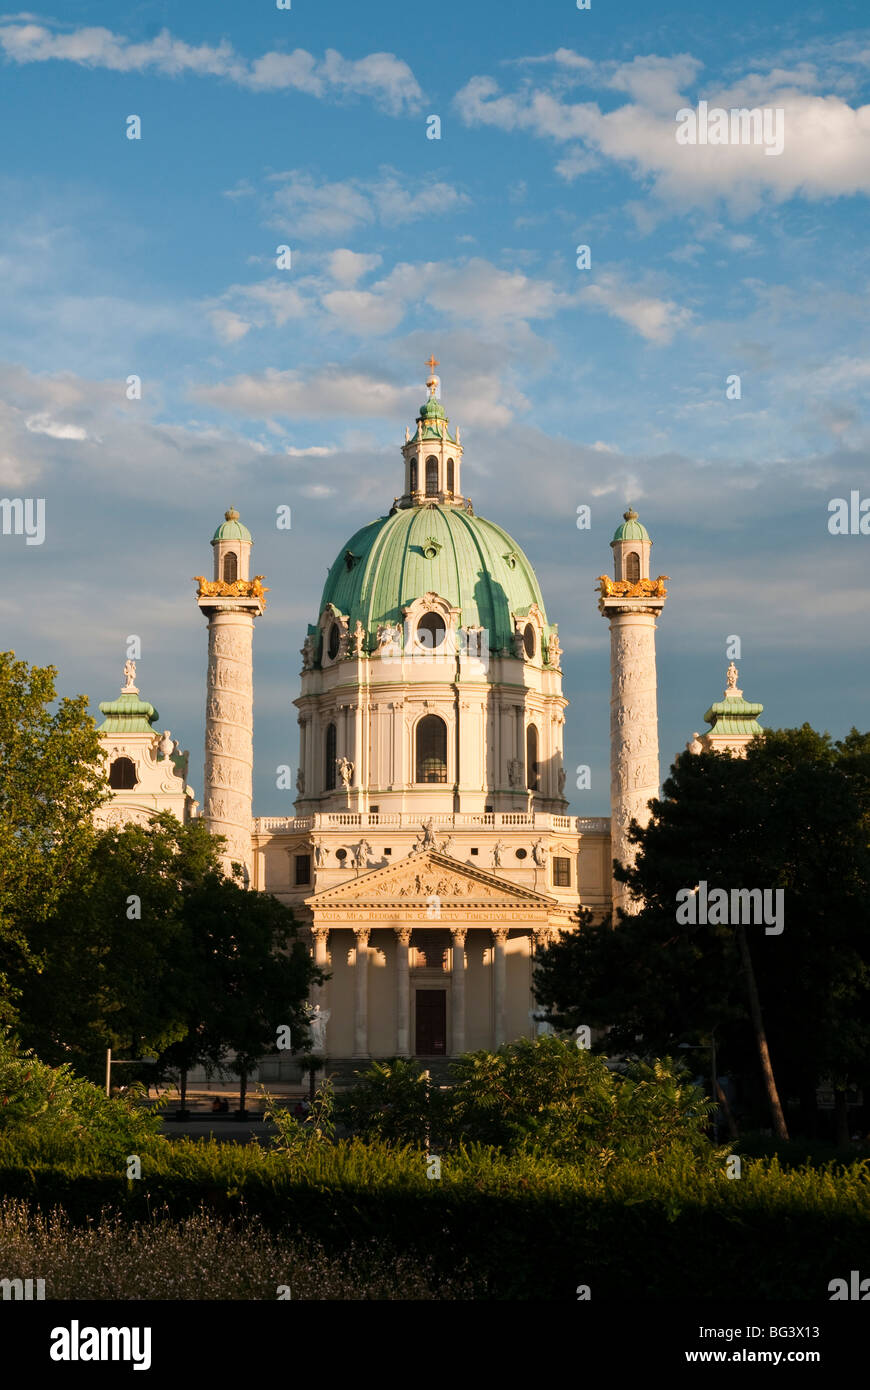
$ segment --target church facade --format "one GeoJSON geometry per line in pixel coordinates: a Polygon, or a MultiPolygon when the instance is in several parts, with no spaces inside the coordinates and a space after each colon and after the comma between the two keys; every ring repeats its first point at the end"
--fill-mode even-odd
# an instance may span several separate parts
{"type": "MultiPolygon", "coordinates": [[[[431,359],[428,397],[402,447],[403,488],[385,515],[359,529],[338,552],[302,645],[296,813],[287,819],[253,816],[253,633],[267,603],[263,575],[251,575],[252,537],[232,507],[212,538],[213,575],[197,577],[197,602],[208,624],[205,765],[202,814],[211,830],[226,837],[224,867],[239,862],[250,887],[269,892],[290,905],[329,981],[314,992],[316,1048],[337,1063],[407,1055],[431,1061],[536,1033],[532,956],[558,933],[575,928],[577,907],[632,910],[612,880],[612,859],[628,860],[627,826],[660,791],[654,630],[666,600],[665,576],[650,576],[650,537],[630,507],[612,540],[613,576],[599,576],[599,606],[611,633],[611,816],[603,819],[569,816],[563,755],[565,712],[558,627],[548,616],[533,566],[516,541],[497,524],[477,515],[463,487],[461,441],[439,400],[431,359]]],[[[120,699],[102,706],[101,734],[114,794],[103,821],[145,820],[152,809],[172,809],[182,820],[200,813],[186,780],[187,759],[168,734],[151,731],[157,712],[139,697],[129,668],[120,699]]],[[[761,706],[744,703],[733,670],[724,699],[707,713],[713,728],[690,746],[727,746],[736,753],[756,730],[761,706]]],[[[276,1057],[260,1064],[262,1080],[291,1078],[293,1065],[276,1057]]]]}

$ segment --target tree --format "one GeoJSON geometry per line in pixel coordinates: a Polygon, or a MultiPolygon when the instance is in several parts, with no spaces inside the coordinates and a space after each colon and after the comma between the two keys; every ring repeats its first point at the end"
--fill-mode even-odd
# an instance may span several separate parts
{"type": "Polygon", "coordinates": [[[582,1023],[608,1030],[602,1046],[662,1053],[717,1030],[717,1040],[732,1069],[748,1074],[769,1054],[765,1090],[775,1128],[779,1128],[777,1081],[785,1094],[802,1095],[805,1115],[815,1110],[815,1088],[826,1074],[861,1084],[870,1079],[870,948],[863,925],[870,874],[867,830],[870,823],[870,737],[854,730],[839,744],[805,726],[798,730],[769,731],[749,745],[745,759],[718,753],[684,754],[677,759],[647,826],[630,832],[639,852],[634,867],[616,872],[645,906],[613,929],[609,923],[583,927],[542,954],[537,963],[535,992],[564,1027],[582,1023]],[[712,889],[758,888],[783,891],[784,931],[767,934],[763,927],[679,922],[676,895],[703,882],[712,889]]]}
{"type": "Polygon", "coordinates": [[[0,996],[0,1019],[14,1020],[17,989],[11,977],[21,975],[23,967],[38,968],[40,956],[29,935],[33,924],[47,921],[68,885],[86,861],[93,846],[92,814],[109,793],[100,765],[100,747],[94,722],[87,713],[87,697],[62,698],[54,710],[56,669],[50,666],[42,668],[14,660],[14,652],[1,652],[0,657],[0,996]]]}
{"type": "Polygon", "coordinates": [[[201,819],[183,825],[169,812],[157,813],[149,826],[130,824],[96,833],[87,863],[81,865],[50,918],[31,926],[31,937],[43,963],[38,975],[21,974],[22,1006],[18,1032],[48,1062],[74,1061],[77,1069],[96,1080],[102,1075],[107,1047],[118,1053],[155,1056],[186,1034],[189,994],[196,988],[197,970],[188,938],[184,904],[206,873],[218,871],[218,848],[201,819]]]}
{"type": "Polygon", "coordinates": [[[185,974],[192,983],[185,1041],[175,1055],[188,1048],[187,1057],[216,1063],[230,1050],[234,1055],[230,1065],[240,1078],[240,1113],[245,1111],[247,1079],[260,1056],[275,1047],[279,1027],[288,1026],[296,1050],[309,1044],[305,1005],[311,985],[321,983],[325,977],[298,938],[293,912],[270,894],[244,889],[236,882],[209,871],[185,898],[184,915],[194,971],[185,974]]]}

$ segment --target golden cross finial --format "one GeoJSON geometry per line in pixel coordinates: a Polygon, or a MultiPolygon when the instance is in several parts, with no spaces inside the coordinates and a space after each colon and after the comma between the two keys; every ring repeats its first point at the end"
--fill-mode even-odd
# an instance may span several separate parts
{"type": "Polygon", "coordinates": [[[431,370],[429,371],[434,371],[434,368],[440,365],[439,361],[434,358],[434,355],[431,355],[429,360],[424,364],[431,370]]]}

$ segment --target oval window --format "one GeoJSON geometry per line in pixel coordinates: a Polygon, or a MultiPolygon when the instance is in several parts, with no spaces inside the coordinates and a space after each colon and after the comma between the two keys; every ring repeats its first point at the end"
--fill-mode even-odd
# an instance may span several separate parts
{"type": "Polygon", "coordinates": [[[446,629],[443,619],[436,613],[427,613],[419,621],[417,627],[417,642],[426,649],[434,649],[440,646],[446,637],[446,629]]]}
{"type": "Polygon", "coordinates": [[[529,660],[534,659],[536,651],[536,633],[533,625],[530,623],[526,625],[523,636],[523,642],[526,655],[529,660]]]}
{"type": "Polygon", "coordinates": [[[330,660],[335,660],[339,652],[340,640],[340,634],[338,624],[333,623],[330,629],[328,640],[328,656],[330,660]]]}

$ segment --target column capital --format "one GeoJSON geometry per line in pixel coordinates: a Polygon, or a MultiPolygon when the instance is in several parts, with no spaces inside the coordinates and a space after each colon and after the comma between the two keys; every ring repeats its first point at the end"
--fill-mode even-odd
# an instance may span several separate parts
{"type": "Polygon", "coordinates": [[[533,934],[536,948],[540,949],[548,947],[556,937],[555,928],[547,927],[537,927],[533,929],[533,934]]]}
{"type": "Polygon", "coordinates": [[[352,928],[356,939],[356,943],[358,947],[366,947],[368,946],[371,929],[369,926],[358,926],[352,928]]]}
{"type": "Polygon", "coordinates": [[[328,941],[330,928],[326,926],[312,926],[310,929],[312,941],[325,943],[328,941]]]}
{"type": "Polygon", "coordinates": [[[460,948],[464,948],[466,943],[467,928],[463,927],[451,927],[452,943],[454,947],[460,948]]]}
{"type": "Polygon", "coordinates": [[[509,928],[504,926],[491,928],[493,938],[496,944],[503,945],[507,942],[509,934],[509,928]]]}
{"type": "Polygon", "coordinates": [[[404,947],[410,946],[412,928],[408,926],[397,926],[394,929],[398,944],[404,947]]]}

